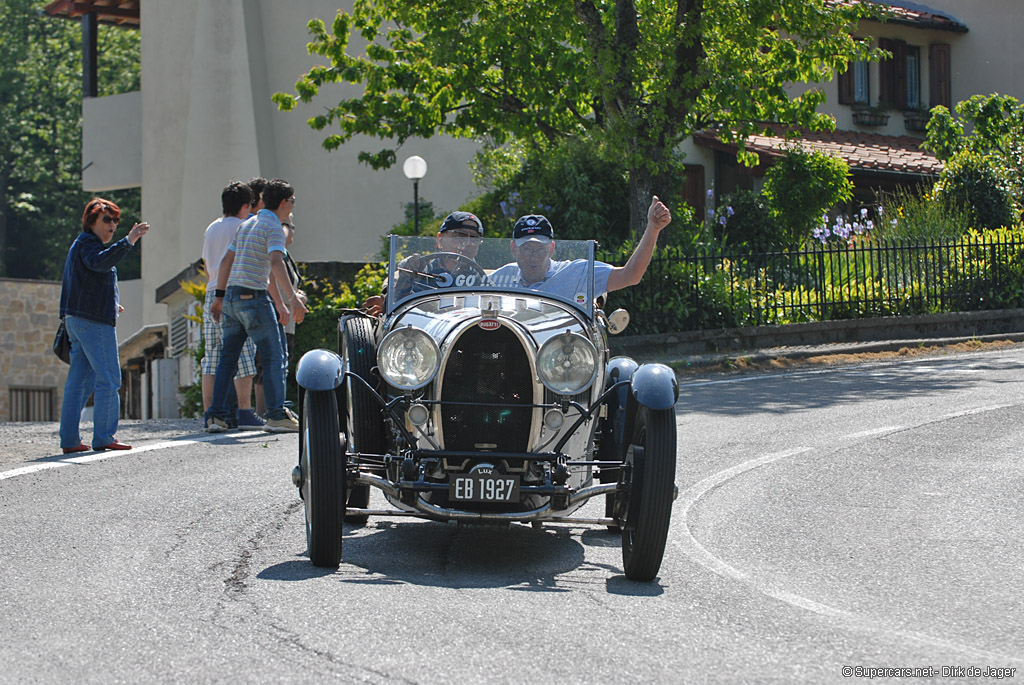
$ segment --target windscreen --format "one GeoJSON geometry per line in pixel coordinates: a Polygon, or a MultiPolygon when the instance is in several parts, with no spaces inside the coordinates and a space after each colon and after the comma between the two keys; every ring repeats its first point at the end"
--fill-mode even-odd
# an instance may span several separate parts
{"type": "MultiPolygon", "coordinates": [[[[410,298],[429,292],[519,292],[545,296],[570,304],[592,317],[595,294],[594,241],[528,240],[519,245],[507,238],[469,238],[442,234],[438,236],[391,236],[387,288],[387,312],[391,311],[410,298]]],[[[607,279],[608,266],[598,263],[599,290],[607,279]]]]}

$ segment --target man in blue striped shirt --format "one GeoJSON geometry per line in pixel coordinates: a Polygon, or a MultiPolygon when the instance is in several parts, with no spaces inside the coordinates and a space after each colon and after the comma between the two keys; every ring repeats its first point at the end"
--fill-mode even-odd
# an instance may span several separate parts
{"type": "Polygon", "coordinates": [[[263,191],[264,208],[240,225],[221,265],[217,281],[226,285],[224,290],[217,289],[209,312],[222,324],[223,338],[221,358],[215,375],[213,401],[206,414],[208,432],[218,432],[237,428],[237,417],[228,409],[230,386],[241,349],[247,336],[254,340],[261,360],[267,409],[265,430],[271,432],[298,432],[298,419],[285,405],[285,375],[283,326],[293,314],[297,323],[301,321],[308,309],[297,299],[284,263],[285,239],[282,223],[295,208],[294,188],[284,181],[275,179],[268,182],[263,191]]]}

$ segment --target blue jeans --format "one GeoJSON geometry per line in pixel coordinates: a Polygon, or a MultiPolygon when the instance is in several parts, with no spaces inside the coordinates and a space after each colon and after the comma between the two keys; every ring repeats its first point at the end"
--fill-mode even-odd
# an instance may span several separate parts
{"type": "Polygon", "coordinates": [[[228,287],[224,298],[222,314],[222,350],[215,377],[212,403],[206,414],[206,418],[217,417],[233,425],[237,420],[234,412],[230,410],[229,397],[242,348],[247,337],[252,339],[256,345],[261,362],[268,419],[279,419],[288,416],[284,410],[285,386],[282,335],[273,304],[266,291],[252,291],[243,288],[228,287]]]}
{"type": "Polygon", "coordinates": [[[77,447],[81,442],[79,429],[81,413],[90,395],[94,395],[94,425],[92,445],[97,447],[112,444],[118,426],[120,406],[118,391],[121,385],[121,376],[115,327],[86,319],[69,315],[65,317],[65,325],[71,341],[70,367],[65,385],[60,419],[60,441],[63,448],[77,447]]]}

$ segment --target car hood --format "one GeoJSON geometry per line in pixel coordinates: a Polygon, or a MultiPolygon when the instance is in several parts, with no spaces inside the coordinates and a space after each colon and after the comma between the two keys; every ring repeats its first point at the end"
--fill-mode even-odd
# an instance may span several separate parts
{"type": "Polygon", "coordinates": [[[593,339],[593,333],[589,328],[586,319],[570,306],[544,298],[535,298],[500,294],[443,295],[426,296],[398,309],[385,325],[387,331],[410,325],[427,333],[440,345],[448,338],[451,332],[474,322],[482,328],[515,325],[527,334],[538,347],[549,337],[569,330],[582,333],[589,339],[593,339]]]}

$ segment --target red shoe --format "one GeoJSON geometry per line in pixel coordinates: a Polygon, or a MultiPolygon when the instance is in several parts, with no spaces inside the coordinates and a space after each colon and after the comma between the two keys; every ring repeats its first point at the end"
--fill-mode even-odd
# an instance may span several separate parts
{"type": "Polygon", "coordinates": [[[89,451],[91,448],[83,443],[76,447],[62,448],[63,454],[69,454],[82,452],[89,451]]]}
{"type": "Polygon", "coordinates": [[[115,441],[107,445],[103,446],[93,446],[93,450],[97,451],[110,450],[128,450],[133,449],[131,445],[124,444],[119,442],[115,440],[115,441]]]}

